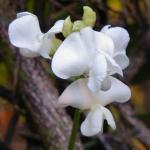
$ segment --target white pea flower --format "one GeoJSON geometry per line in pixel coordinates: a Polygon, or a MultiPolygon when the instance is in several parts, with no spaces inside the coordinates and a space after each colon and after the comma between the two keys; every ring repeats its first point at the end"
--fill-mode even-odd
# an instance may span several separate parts
{"type": "Polygon", "coordinates": [[[118,64],[119,64],[122,69],[125,69],[129,64],[129,60],[127,56],[126,55],[126,50],[129,40],[130,40],[128,32],[123,28],[119,27],[112,27],[110,28],[111,25],[108,25],[104,26],[101,30],[101,32],[106,34],[107,35],[113,40],[115,48],[114,50],[114,54],[113,57],[117,63],[118,64]]]}
{"type": "Polygon", "coordinates": [[[123,103],[129,100],[131,96],[131,93],[129,87],[116,78],[110,76],[109,78],[112,84],[109,90],[105,91],[100,90],[99,92],[95,93],[92,92],[87,86],[88,79],[86,78],[77,80],[71,84],[67,87],[59,98],[58,103],[59,105],[63,107],[70,106],[83,110],[88,110],[88,113],[85,120],[82,123],[80,128],[83,135],[88,136],[93,136],[99,133],[102,133],[103,129],[103,122],[105,118],[112,129],[116,128],[115,122],[111,113],[105,106],[113,102],[116,102],[123,103]]]}
{"type": "Polygon", "coordinates": [[[42,57],[50,59],[49,53],[52,46],[52,41],[55,37],[55,34],[61,32],[63,27],[63,22],[65,21],[61,20],[57,21],[51,29],[46,33],[45,34],[41,32],[38,19],[34,14],[27,12],[22,12],[17,14],[17,18],[9,25],[8,34],[9,34],[10,42],[15,46],[19,48],[20,48],[20,52],[23,56],[28,57],[33,57],[42,56],[42,57]]]}
{"type": "Polygon", "coordinates": [[[105,31],[104,33],[104,29],[100,32],[94,31],[91,27],[88,27],[81,29],[80,32],[75,32],[69,35],[60,46],[56,52],[52,60],[52,69],[56,76],[61,77],[59,78],[66,79],[75,76],[84,75],[88,75],[89,77],[88,86],[91,91],[99,91],[100,89],[107,90],[109,89],[111,85],[110,81],[107,76],[117,73],[121,75],[123,75],[122,70],[126,65],[127,67],[128,62],[126,63],[127,62],[122,63],[122,59],[120,59],[120,56],[124,57],[126,48],[129,40],[129,36],[127,31],[125,29],[117,27],[116,28],[112,28],[114,32],[108,32],[112,29],[111,28],[107,30],[105,26],[105,31]],[[120,55],[120,49],[121,47],[121,54],[123,55],[120,55]],[[119,56],[118,58],[118,54],[119,52],[119,56]],[[115,34],[115,36],[112,35],[115,34]]]}

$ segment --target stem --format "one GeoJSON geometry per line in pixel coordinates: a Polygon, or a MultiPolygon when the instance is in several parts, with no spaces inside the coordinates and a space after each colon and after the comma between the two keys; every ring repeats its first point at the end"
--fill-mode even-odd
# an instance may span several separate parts
{"type": "Polygon", "coordinates": [[[73,150],[75,143],[77,133],[79,125],[80,117],[80,111],[77,109],[76,109],[74,114],[74,118],[73,123],[72,132],[70,137],[68,146],[68,150],[73,150]]]}

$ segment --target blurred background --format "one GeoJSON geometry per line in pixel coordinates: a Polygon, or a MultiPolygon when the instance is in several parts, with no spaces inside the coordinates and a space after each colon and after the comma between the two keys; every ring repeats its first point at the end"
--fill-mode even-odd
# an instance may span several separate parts
{"type": "MultiPolygon", "coordinates": [[[[112,112],[115,118],[117,126],[117,131],[111,131],[106,122],[104,129],[104,134],[96,137],[88,138],[84,137],[79,133],[75,149],[94,150],[146,150],[150,149],[150,80],[150,62],[149,64],[150,56],[150,0],[12,0],[0,0],[0,150],[39,150],[46,149],[59,150],[67,149],[67,146],[61,147],[70,134],[71,127],[67,127],[66,121],[61,121],[63,115],[69,123],[73,117],[74,109],[69,107],[64,111],[58,112],[57,107],[54,102],[56,102],[58,96],[70,82],[59,79],[53,76],[50,67],[50,62],[39,58],[31,60],[27,59],[21,57],[18,52],[9,42],[7,32],[9,23],[16,18],[16,12],[24,11],[28,11],[37,15],[39,20],[42,31],[45,32],[52,26],[54,22],[60,19],[65,19],[69,14],[73,20],[81,19],[83,11],[82,7],[86,5],[90,6],[97,14],[97,20],[95,29],[100,30],[104,25],[109,24],[113,26],[122,26],[128,30],[131,38],[129,45],[127,49],[127,53],[130,59],[130,65],[124,72],[124,82],[129,85],[132,91],[132,97],[129,103],[123,104],[112,104],[108,106],[112,112]],[[50,132],[45,128],[53,129],[55,136],[47,136],[46,132],[50,132]],[[39,99],[44,99],[44,105],[37,103],[39,99]],[[44,109],[49,110],[48,113],[44,113],[44,109]],[[53,99],[53,102],[50,100],[47,99],[53,99]],[[59,133],[57,129],[61,130],[59,133]],[[60,145],[56,146],[58,142],[60,145]],[[53,120],[50,118],[56,118],[53,120]],[[47,100],[49,105],[47,105],[47,100]]],[[[85,116],[81,116],[81,123],[85,116]]]]}

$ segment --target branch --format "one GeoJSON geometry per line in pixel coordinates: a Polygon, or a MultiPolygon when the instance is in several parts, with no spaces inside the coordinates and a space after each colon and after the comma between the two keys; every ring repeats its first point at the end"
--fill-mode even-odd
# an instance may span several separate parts
{"type": "MultiPolygon", "coordinates": [[[[51,149],[56,149],[54,150],[60,149],[65,150],[68,144],[69,137],[71,133],[72,123],[71,121],[64,110],[58,107],[57,103],[58,95],[57,89],[54,87],[52,82],[49,78],[48,75],[43,68],[40,62],[36,59],[28,59],[22,58],[21,65],[22,72],[24,76],[23,77],[21,81],[20,88],[25,97],[25,102],[27,106],[31,113],[32,117],[34,121],[38,126],[39,131],[44,140],[46,144],[51,149]]],[[[82,148],[81,144],[78,139],[76,143],[76,149],[80,150],[82,148]]]]}

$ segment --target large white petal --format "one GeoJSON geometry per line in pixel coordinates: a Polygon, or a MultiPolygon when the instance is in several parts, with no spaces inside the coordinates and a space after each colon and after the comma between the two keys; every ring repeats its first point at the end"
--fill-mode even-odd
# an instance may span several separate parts
{"type": "Polygon", "coordinates": [[[66,79],[73,76],[77,76],[82,74],[88,69],[89,63],[89,55],[82,40],[79,32],[75,32],[68,36],[60,46],[56,52],[52,60],[52,69],[56,76],[60,77],[61,78],[66,79]]]}
{"type": "Polygon", "coordinates": [[[121,27],[111,27],[113,28],[109,28],[106,32],[105,30],[105,34],[109,36],[113,40],[115,47],[115,52],[113,53],[120,51],[125,51],[127,46],[130,39],[129,35],[127,30],[121,27]]]}
{"type": "Polygon", "coordinates": [[[91,67],[90,72],[88,86],[91,91],[96,92],[100,90],[101,88],[101,84],[102,82],[105,78],[107,74],[107,63],[104,55],[103,55],[99,53],[95,56],[94,61],[91,67]]]}
{"type": "Polygon", "coordinates": [[[87,87],[87,79],[81,79],[77,80],[68,86],[60,96],[58,100],[58,104],[63,107],[70,106],[80,109],[85,110],[85,109],[89,109],[94,101],[93,97],[92,97],[91,93],[87,87]]]}
{"type": "Polygon", "coordinates": [[[22,56],[30,58],[40,56],[40,54],[32,51],[28,49],[21,48],[20,51],[20,53],[22,56]]]}
{"type": "Polygon", "coordinates": [[[129,60],[125,53],[125,51],[121,51],[123,52],[116,53],[114,56],[114,60],[115,60],[118,65],[119,63],[119,66],[123,69],[125,69],[129,64],[129,60]]]}
{"type": "Polygon", "coordinates": [[[118,102],[122,103],[127,101],[129,100],[131,96],[131,92],[129,88],[129,87],[119,80],[115,78],[110,76],[111,84],[111,86],[109,90],[105,91],[100,91],[95,93],[93,92],[87,87],[88,79],[80,79],[74,82],[68,86],[59,98],[59,99],[58,103],[63,106],[70,106],[81,109],[88,109],[93,105],[99,104],[103,106],[105,106],[113,102],[118,102]]]}
{"type": "Polygon", "coordinates": [[[113,102],[116,102],[123,103],[129,100],[131,96],[131,92],[129,88],[129,87],[119,80],[115,78],[110,76],[109,79],[110,77],[111,82],[111,86],[109,90],[105,91],[101,91],[95,95],[98,102],[99,103],[104,106],[113,102]]]}
{"type": "Polygon", "coordinates": [[[39,38],[39,37],[43,35],[41,31],[40,30],[39,23],[37,17],[34,15],[26,15],[21,17],[20,17],[16,19],[11,23],[10,23],[8,32],[11,43],[15,46],[21,48],[29,49],[35,52],[37,52],[40,45],[39,38]]]}
{"type": "Polygon", "coordinates": [[[94,32],[95,40],[94,38],[95,42],[95,48],[96,50],[101,52],[101,51],[108,54],[110,56],[112,56],[114,51],[114,44],[111,38],[103,33],[95,31],[94,32]]]}
{"type": "Polygon", "coordinates": [[[103,131],[103,124],[104,118],[102,110],[98,108],[98,109],[91,110],[88,114],[86,118],[82,123],[80,129],[82,134],[86,136],[93,136],[103,131]]]}
{"type": "Polygon", "coordinates": [[[80,32],[80,34],[85,46],[86,46],[87,52],[90,53],[91,58],[95,53],[95,45],[94,41],[95,43],[94,39],[95,41],[94,37],[95,39],[94,34],[94,30],[90,27],[85,27],[87,28],[83,28],[80,32]]]}

